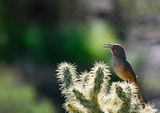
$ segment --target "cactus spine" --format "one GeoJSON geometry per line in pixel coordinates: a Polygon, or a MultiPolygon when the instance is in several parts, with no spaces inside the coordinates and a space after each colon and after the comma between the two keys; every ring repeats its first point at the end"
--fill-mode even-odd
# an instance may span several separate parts
{"type": "Polygon", "coordinates": [[[65,108],[67,112],[72,113],[155,113],[158,111],[149,104],[147,104],[145,109],[142,109],[141,105],[137,98],[135,93],[136,89],[133,84],[128,83],[124,82],[112,82],[110,79],[110,72],[108,67],[105,63],[101,62],[96,62],[90,72],[85,72],[79,75],[77,75],[76,68],[76,66],[72,64],[64,62],[65,63],[60,63],[58,66],[57,73],[57,77],[60,85],[60,89],[65,98],[64,108],[65,108]]]}

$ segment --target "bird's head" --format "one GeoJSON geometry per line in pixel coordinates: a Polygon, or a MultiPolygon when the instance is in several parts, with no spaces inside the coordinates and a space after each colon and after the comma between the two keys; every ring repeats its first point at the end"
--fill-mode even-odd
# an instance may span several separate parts
{"type": "Polygon", "coordinates": [[[110,44],[105,44],[104,48],[105,47],[106,48],[110,48],[114,57],[116,57],[126,59],[126,57],[124,49],[120,44],[112,44],[114,45],[110,44]]]}

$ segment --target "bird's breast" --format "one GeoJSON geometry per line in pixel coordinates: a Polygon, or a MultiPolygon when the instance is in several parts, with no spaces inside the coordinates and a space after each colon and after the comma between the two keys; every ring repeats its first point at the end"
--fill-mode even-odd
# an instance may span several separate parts
{"type": "Polygon", "coordinates": [[[121,66],[120,68],[121,64],[119,62],[115,61],[113,63],[114,70],[117,75],[119,75],[121,70],[121,66]]]}
{"type": "Polygon", "coordinates": [[[125,77],[127,77],[125,72],[124,71],[124,67],[122,62],[124,62],[119,59],[114,59],[113,64],[114,70],[117,75],[122,79],[125,80],[123,79],[128,79],[125,77]]]}

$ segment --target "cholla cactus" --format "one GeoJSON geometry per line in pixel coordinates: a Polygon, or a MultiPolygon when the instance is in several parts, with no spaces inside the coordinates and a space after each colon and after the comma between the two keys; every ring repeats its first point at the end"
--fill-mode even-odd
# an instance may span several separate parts
{"type": "Polygon", "coordinates": [[[76,71],[76,67],[73,65],[65,62],[58,65],[57,73],[57,77],[60,83],[61,88],[60,88],[62,93],[65,97],[65,101],[64,108],[65,108],[67,112],[72,113],[155,113],[158,111],[155,109],[150,105],[146,105],[145,109],[142,109],[141,105],[139,101],[136,96],[136,89],[133,84],[128,83],[124,82],[114,82],[112,83],[109,76],[110,72],[107,65],[102,62],[96,63],[90,72],[85,72],[79,75],[77,75],[76,71]]]}

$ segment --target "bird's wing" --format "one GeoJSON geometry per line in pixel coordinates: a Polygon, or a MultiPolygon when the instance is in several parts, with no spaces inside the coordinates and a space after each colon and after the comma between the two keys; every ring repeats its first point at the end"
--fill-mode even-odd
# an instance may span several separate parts
{"type": "Polygon", "coordinates": [[[136,84],[136,75],[131,66],[126,60],[124,63],[124,69],[131,78],[132,80],[133,78],[132,83],[134,81],[136,84]]]}

